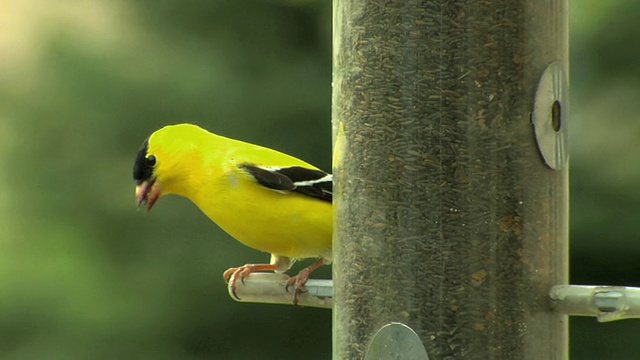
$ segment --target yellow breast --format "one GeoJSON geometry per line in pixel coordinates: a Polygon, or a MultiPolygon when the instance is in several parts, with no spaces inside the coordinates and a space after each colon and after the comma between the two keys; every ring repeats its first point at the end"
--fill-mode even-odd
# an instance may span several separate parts
{"type": "Polygon", "coordinates": [[[332,238],[332,203],[324,201],[293,192],[281,192],[265,188],[258,184],[233,172],[229,172],[218,180],[226,183],[221,186],[212,185],[210,190],[202,189],[198,193],[197,198],[192,199],[206,215],[234,238],[252,248],[277,255],[298,258],[321,257],[331,260],[332,238]],[[225,188],[223,193],[214,190],[225,188]]]}

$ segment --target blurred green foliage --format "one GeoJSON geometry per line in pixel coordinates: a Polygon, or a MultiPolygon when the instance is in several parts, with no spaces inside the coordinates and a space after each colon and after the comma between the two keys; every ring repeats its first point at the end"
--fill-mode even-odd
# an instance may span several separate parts
{"type": "MultiPolygon", "coordinates": [[[[0,9],[0,182],[0,359],[212,359],[328,359],[331,355],[331,316],[330,311],[280,306],[233,303],[220,274],[230,266],[267,260],[269,256],[244,247],[224,234],[185,199],[167,197],[148,215],[135,211],[131,165],[139,145],[154,130],[168,123],[194,122],[222,134],[270,146],[330,169],[331,3],[324,1],[214,1],[194,0],[50,2],[8,0],[0,9]]],[[[640,91],[640,72],[636,66],[640,34],[634,14],[640,13],[640,3],[632,0],[607,1],[574,1],[571,20],[572,108],[572,283],[640,285],[638,233],[640,123],[637,119],[640,91]]],[[[638,320],[598,325],[594,319],[572,319],[572,354],[575,359],[635,359],[640,352],[638,320]]],[[[320,275],[329,276],[328,266],[320,275]]]]}

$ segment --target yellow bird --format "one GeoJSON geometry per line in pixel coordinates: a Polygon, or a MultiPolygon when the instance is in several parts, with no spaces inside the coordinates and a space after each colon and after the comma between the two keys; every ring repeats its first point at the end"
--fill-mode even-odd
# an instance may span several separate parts
{"type": "Polygon", "coordinates": [[[251,272],[262,271],[286,272],[297,258],[319,258],[320,259],[288,280],[286,287],[294,286],[293,300],[296,304],[298,296],[310,273],[321,265],[330,263],[332,251],[332,175],[292,156],[264,147],[216,135],[192,124],[179,124],[165,127],[153,133],[143,144],[135,160],[133,171],[138,206],[145,204],[149,212],[160,196],[168,194],[176,194],[190,199],[205,214],[231,236],[248,246],[271,254],[270,264],[248,264],[228,269],[223,275],[226,282],[230,281],[234,295],[238,279],[242,282],[251,272]]]}

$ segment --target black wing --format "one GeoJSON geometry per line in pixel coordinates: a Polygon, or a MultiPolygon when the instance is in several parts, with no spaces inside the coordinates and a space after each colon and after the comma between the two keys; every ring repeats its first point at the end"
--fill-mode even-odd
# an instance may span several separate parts
{"type": "Polygon", "coordinates": [[[249,173],[261,185],[270,189],[276,190],[297,192],[326,201],[332,202],[332,175],[319,170],[315,170],[297,166],[281,168],[266,168],[251,164],[242,164],[238,166],[249,173]]]}

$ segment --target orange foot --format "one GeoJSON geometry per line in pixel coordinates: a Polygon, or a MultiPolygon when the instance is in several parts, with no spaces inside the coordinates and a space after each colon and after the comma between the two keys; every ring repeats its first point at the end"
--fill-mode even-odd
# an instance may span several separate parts
{"type": "Polygon", "coordinates": [[[278,269],[278,264],[246,264],[246,265],[239,267],[230,268],[223,273],[223,278],[226,283],[231,283],[231,289],[232,293],[235,298],[240,299],[236,294],[237,284],[238,279],[244,286],[244,281],[247,276],[254,272],[265,271],[274,271],[278,269]]]}
{"type": "Polygon", "coordinates": [[[321,258],[317,261],[308,267],[302,270],[296,275],[287,280],[285,287],[286,290],[289,291],[289,287],[294,286],[293,297],[293,304],[298,306],[298,297],[303,291],[302,289],[308,280],[310,273],[325,263],[325,260],[321,258]]]}

